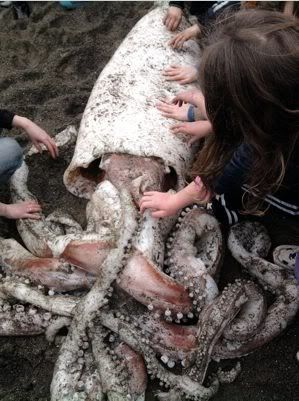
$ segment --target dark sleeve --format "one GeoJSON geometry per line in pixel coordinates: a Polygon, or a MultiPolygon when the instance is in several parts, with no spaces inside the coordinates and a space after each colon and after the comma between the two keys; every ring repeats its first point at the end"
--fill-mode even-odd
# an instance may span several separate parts
{"type": "Polygon", "coordinates": [[[183,10],[184,10],[184,3],[186,2],[182,1],[169,1],[169,6],[172,6],[177,7],[183,10]]]}
{"type": "Polygon", "coordinates": [[[9,111],[2,109],[0,109],[0,128],[4,128],[11,129],[12,127],[12,121],[15,115],[15,114],[9,111]]]}
{"type": "Polygon", "coordinates": [[[222,175],[218,178],[214,184],[214,190],[216,194],[220,194],[233,192],[241,189],[241,187],[245,182],[247,176],[252,166],[253,154],[252,149],[249,145],[241,144],[234,153],[229,163],[225,167],[222,175]]]}

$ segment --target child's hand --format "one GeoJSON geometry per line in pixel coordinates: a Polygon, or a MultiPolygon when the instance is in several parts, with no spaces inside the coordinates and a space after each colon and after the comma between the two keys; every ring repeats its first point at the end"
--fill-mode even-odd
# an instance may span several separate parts
{"type": "Polygon", "coordinates": [[[169,103],[165,100],[166,101],[162,100],[157,103],[157,108],[165,118],[170,118],[181,121],[188,121],[188,116],[187,118],[189,106],[188,104],[181,104],[183,105],[169,103]]]}
{"type": "Polygon", "coordinates": [[[198,71],[196,67],[190,66],[181,66],[171,65],[171,66],[165,69],[162,73],[163,76],[165,76],[167,81],[176,81],[180,84],[182,85],[190,83],[196,81],[198,78],[198,71]]]}
{"type": "Polygon", "coordinates": [[[192,26],[181,32],[173,37],[169,42],[169,44],[172,48],[177,49],[182,49],[183,46],[186,41],[196,38],[200,34],[200,30],[199,25],[196,24],[192,26]]]}
{"type": "Polygon", "coordinates": [[[166,14],[163,20],[163,24],[165,25],[167,29],[171,31],[175,31],[179,25],[181,21],[183,13],[182,9],[178,7],[172,6],[171,5],[168,9],[166,14]]]}
{"type": "Polygon", "coordinates": [[[15,115],[13,121],[13,126],[18,128],[22,128],[26,133],[29,137],[32,142],[39,152],[42,152],[41,143],[45,146],[51,155],[55,159],[58,155],[58,150],[57,146],[55,142],[45,131],[32,121],[24,117],[19,116],[15,115]]]}
{"type": "Polygon", "coordinates": [[[152,210],[151,216],[156,218],[165,217],[175,215],[180,208],[180,206],[177,201],[177,194],[166,193],[153,191],[145,192],[140,202],[140,210],[142,214],[147,208],[152,210]]]}
{"type": "Polygon", "coordinates": [[[19,203],[15,204],[1,205],[1,215],[7,218],[12,219],[30,218],[31,219],[40,219],[41,217],[39,213],[41,211],[41,207],[37,202],[33,201],[26,201],[19,203]]]}
{"type": "Polygon", "coordinates": [[[197,104],[200,97],[203,97],[202,93],[200,90],[196,89],[191,89],[193,90],[184,91],[180,92],[173,98],[172,103],[181,105],[184,103],[189,103],[195,106],[199,105],[197,104]]]}
{"type": "Polygon", "coordinates": [[[202,120],[204,121],[186,122],[182,122],[177,124],[172,127],[171,126],[171,131],[175,134],[186,134],[191,135],[191,137],[187,144],[191,145],[198,140],[209,135],[213,132],[211,123],[207,120],[202,120]]]}

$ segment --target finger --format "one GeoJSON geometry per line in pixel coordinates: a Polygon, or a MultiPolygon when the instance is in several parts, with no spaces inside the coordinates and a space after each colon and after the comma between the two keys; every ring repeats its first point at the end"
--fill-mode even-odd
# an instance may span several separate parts
{"type": "Polygon", "coordinates": [[[156,104],[157,106],[159,105],[163,105],[172,106],[172,103],[166,99],[159,99],[156,104]]]}
{"type": "Polygon", "coordinates": [[[58,146],[57,145],[54,139],[52,138],[50,138],[50,141],[52,145],[53,149],[55,153],[56,158],[59,154],[58,146]]]}
{"type": "Polygon", "coordinates": [[[31,202],[31,200],[29,201],[21,202],[25,205],[30,206],[34,206],[38,205],[39,207],[39,203],[37,201],[33,200],[31,202]]]}
{"type": "Polygon", "coordinates": [[[188,140],[188,145],[191,146],[196,142],[201,139],[201,138],[194,136],[193,135],[189,141],[188,140]]]}
{"type": "Polygon", "coordinates": [[[151,215],[151,216],[155,218],[159,218],[166,217],[166,212],[164,211],[159,210],[159,211],[152,212],[151,215]]]}
{"type": "Polygon", "coordinates": [[[27,213],[35,213],[41,211],[41,207],[39,206],[30,206],[32,207],[27,207],[27,213]]]}
{"type": "Polygon", "coordinates": [[[178,48],[178,44],[180,43],[180,38],[176,37],[174,41],[173,42],[172,46],[174,49],[178,48]]]}
{"type": "Polygon", "coordinates": [[[186,41],[185,38],[181,38],[177,43],[177,45],[176,45],[178,49],[182,49],[185,42],[186,41]]]}
{"type": "Polygon", "coordinates": [[[32,214],[26,213],[22,218],[34,219],[35,220],[41,219],[41,215],[37,214],[32,214]]]}
{"type": "Polygon", "coordinates": [[[176,119],[174,115],[173,114],[173,113],[168,112],[170,113],[165,112],[160,114],[162,115],[162,116],[166,118],[169,118],[176,119]]]}
{"type": "Polygon", "coordinates": [[[174,30],[176,30],[178,26],[180,21],[179,20],[174,20],[173,29],[174,30]]]}
{"type": "Polygon", "coordinates": [[[177,124],[176,124],[169,128],[172,130],[179,129],[184,125],[180,123],[179,123],[177,124]]]}
{"type": "Polygon", "coordinates": [[[166,16],[165,23],[166,28],[169,29],[170,19],[170,17],[168,16],[166,16]]]}
{"type": "Polygon", "coordinates": [[[167,73],[172,72],[177,70],[178,69],[170,66],[166,68],[162,71],[165,73],[167,73]]]}
{"type": "Polygon", "coordinates": [[[170,31],[174,31],[175,30],[174,25],[175,27],[175,20],[172,18],[171,18],[169,26],[170,31]]]}
{"type": "Polygon", "coordinates": [[[156,191],[147,191],[143,193],[143,195],[147,196],[150,195],[148,196],[154,195],[160,193],[156,191]]]}
{"type": "Polygon", "coordinates": [[[189,78],[183,78],[185,79],[178,80],[178,83],[181,85],[185,85],[194,81],[189,78]]]}
{"type": "Polygon", "coordinates": [[[51,138],[47,138],[49,139],[45,140],[45,143],[44,143],[48,150],[52,158],[56,158],[58,154],[58,149],[56,144],[51,138]]]}
{"type": "Polygon", "coordinates": [[[168,113],[173,111],[173,107],[172,107],[168,105],[158,105],[157,108],[159,111],[168,113]]]}
{"type": "Polygon", "coordinates": [[[151,201],[145,201],[147,202],[143,202],[140,206],[140,212],[142,213],[147,209],[151,209],[153,207],[151,201]]]}
{"type": "Polygon", "coordinates": [[[36,148],[40,154],[41,152],[42,154],[42,148],[40,144],[38,142],[34,141],[33,143],[36,148]]]}
{"type": "Polygon", "coordinates": [[[166,76],[170,76],[168,77],[174,76],[178,74],[177,70],[170,70],[166,72],[162,75],[166,76]]]}
{"type": "Polygon", "coordinates": [[[172,38],[168,43],[169,46],[173,47],[173,44],[176,38],[176,36],[172,38]]]}
{"type": "Polygon", "coordinates": [[[169,81],[177,81],[177,77],[175,76],[168,76],[164,78],[166,79],[164,80],[169,81]]]}

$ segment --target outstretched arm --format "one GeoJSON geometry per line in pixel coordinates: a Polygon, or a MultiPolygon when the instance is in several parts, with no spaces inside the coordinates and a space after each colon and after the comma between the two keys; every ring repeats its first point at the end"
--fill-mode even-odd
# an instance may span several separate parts
{"type": "MultiPolygon", "coordinates": [[[[179,25],[181,21],[183,13],[183,9],[177,5],[170,5],[165,16],[163,20],[163,24],[165,25],[167,29],[171,31],[175,31],[179,25]]],[[[184,2],[179,2],[182,3],[184,2]]]]}
{"type": "Polygon", "coordinates": [[[169,42],[169,44],[172,48],[177,49],[182,49],[185,42],[191,39],[193,39],[200,36],[201,31],[199,25],[195,24],[181,32],[173,37],[169,42]]]}
{"type": "Polygon", "coordinates": [[[39,213],[41,211],[41,207],[37,202],[33,201],[26,201],[21,203],[13,204],[6,204],[0,203],[0,216],[2,216],[11,219],[29,218],[34,219],[40,219],[41,217],[39,213]]]}
{"type": "Polygon", "coordinates": [[[12,122],[12,126],[23,129],[26,133],[34,145],[40,152],[42,151],[41,144],[45,146],[51,155],[55,159],[58,155],[58,149],[56,144],[54,140],[40,127],[32,121],[25,117],[17,116],[19,115],[14,115],[12,122]]]}
{"type": "Polygon", "coordinates": [[[195,66],[186,66],[172,65],[168,67],[162,72],[163,77],[164,76],[167,81],[177,81],[179,84],[184,85],[190,83],[191,83],[197,80],[199,75],[199,71],[197,67],[195,66]]]}
{"type": "Polygon", "coordinates": [[[212,197],[212,193],[208,191],[202,182],[200,177],[195,177],[197,178],[182,190],[174,194],[153,191],[149,192],[145,192],[141,200],[140,205],[140,210],[142,214],[146,209],[151,209],[152,213],[152,217],[158,218],[170,216],[174,215],[181,209],[188,205],[195,203],[200,203],[204,204],[210,201],[212,197]]]}

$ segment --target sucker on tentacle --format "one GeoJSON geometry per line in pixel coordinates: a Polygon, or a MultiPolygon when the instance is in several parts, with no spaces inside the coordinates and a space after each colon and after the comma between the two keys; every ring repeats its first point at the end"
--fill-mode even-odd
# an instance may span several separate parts
{"type": "Polygon", "coordinates": [[[197,314],[204,305],[212,302],[218,294],[218,289],[214,277],[219,269],[220,264],[222,260],[222,234],[218,223],[215,218],[203,210],[195,208],[191,211],[189,207],[187,211],[183,211],[178,223],[176,231],[170,236],[166,245],[167,249],[167,259],[166,263],[167,267],[166,272],[178,282],[188,288],[190,297],[193,299],[193,306],[197,314]]]}
{"type": "Polygon", "coordinates": [[[213,303],[205,307],[199,318],[197,336],[199,345],[196,351],[196,357],[194,365],[186,370],[186,373],[194,380],[203,383],[208,365],[213,352],[214,347],[228,323],[233,320],[233,319],[239,311],[241,307],[247,300],[244,289],[244,284],[240,281],[236,281],[235,283],[230,285],[226,288],[223,291],[213,303]]]}
{"type": "Polygon", "coordinates": [[[104,392],[107,393],[108,400],[112,401],[133,399],[131,400],[143,400],[146,387],[147,379],[145,368],[143,361],[134,351],[124,344],[119,344],[114,350],[105,345],[104,339],[107,335],[107,330],[100,326],[90,329],[92,337],[92,347],[95,358],[98,362],[97,364],[104,392]]]}
{"type": "Polygon", "coordinates": [[[122,192],[121,197],[122,206],[126,205],[126,211],[123,215],[122,231],[119,237],[117,247],[112,250],[104,262],[98,278],[94,286],[76,308],[75,315],[67,337],[62,345],[60,354],[57,361],[51,386],[52,401],[64,401],[71,397],[74,393],[73,386],[79,379],[84,361],[84,359],[78,357],[76,351],[79,351],[78,344],[82,338],[86,338],[88,325],[93,326],[93,319],[101,308],[106,305],[108,301],[106,297],[107,291],[123,267],[123,263],[124,251],[127,244],[132,237],[136,229],[136,212],[129,194],[122,192]],[[63,393],[64,398],[60,397],[63,393]]]}

